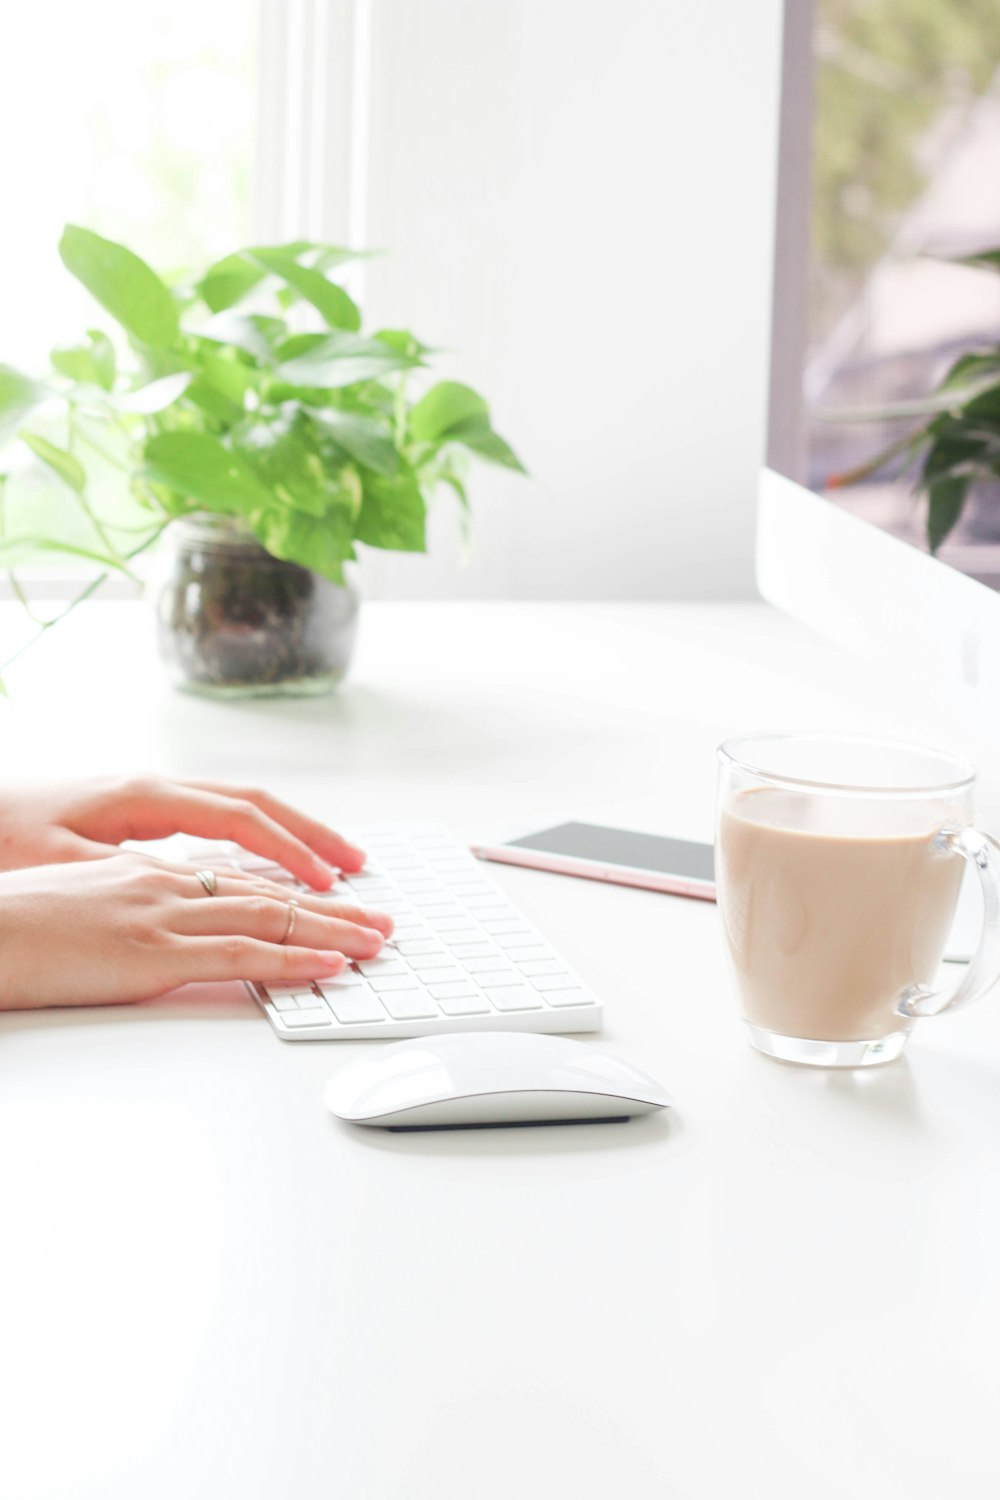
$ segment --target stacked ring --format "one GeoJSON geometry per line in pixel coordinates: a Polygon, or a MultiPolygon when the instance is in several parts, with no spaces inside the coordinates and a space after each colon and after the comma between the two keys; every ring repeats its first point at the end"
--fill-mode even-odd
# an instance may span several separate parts
{"type": "Polygon", "coordinates": [[[295,927],[297,911],[299,904],[295,898],[290,898],[287,903],[288,907],[288,918],[286,928],[283,936],[281,940],[281,944],[286,944],[292,935],[295,927]]]}

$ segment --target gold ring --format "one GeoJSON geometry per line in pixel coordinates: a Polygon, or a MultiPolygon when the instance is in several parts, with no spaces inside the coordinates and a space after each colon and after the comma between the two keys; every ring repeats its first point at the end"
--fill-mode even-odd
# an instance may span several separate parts
{"type": "Polygon", "coordinates": [[[203,887],[209,897],[214,897],[217,893],[217,877],[214,871],[208,869],[195,871],[196,877],[203,887]]]}
{"type": "Polygon", "coordinates": [[[290,898],[287,903],[288,909],[288,917],[286,929],[281,940],[281,944],[286,944],[293,933],[296,921],[297,911],[299,904],[295,898],[290,898]]]}

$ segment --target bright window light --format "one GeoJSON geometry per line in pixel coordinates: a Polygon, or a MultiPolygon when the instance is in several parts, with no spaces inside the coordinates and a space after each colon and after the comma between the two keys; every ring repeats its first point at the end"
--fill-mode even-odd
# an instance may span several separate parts
{"type": "Polygon", "coordinates": [[[258,7],[247,0],[91,0],[84,6],[44,2],[11,10],[4,22],[5,81],[0,96],[0,129],[7,146],[4,176],[2,360],[31,369],[44,364],[50,345],[73,338],[93,317],[93,304],[60,266],[56,249],[64,222],[78,222],[127,243],[159,270],[170,270],[225,253],[250,238],[251,186],[257,106],[258,7]]]}

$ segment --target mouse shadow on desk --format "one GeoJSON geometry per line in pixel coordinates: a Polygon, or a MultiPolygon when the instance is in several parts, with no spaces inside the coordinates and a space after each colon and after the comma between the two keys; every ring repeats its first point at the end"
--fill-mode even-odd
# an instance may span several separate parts
{"type": "Polygon", "coordinates": [[[383,1127],[359,1126],[332,1118],[330,1128],[343,1132],[368,1149],[439,1158],[448,1156],[511,1157],[580,1155],[660,1147],[680,1139],[684,1126],[675,1110],[671,1109],[616,1121],[520,1123],[505,1125],[411,1128],[396,1130],[383,1127]]]}

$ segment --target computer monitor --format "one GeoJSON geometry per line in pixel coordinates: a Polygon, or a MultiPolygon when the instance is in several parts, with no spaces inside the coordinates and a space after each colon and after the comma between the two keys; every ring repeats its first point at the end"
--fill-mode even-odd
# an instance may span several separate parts
{"type": "Polygon", "coordinates": [[[914,734],[964,749],[981,768],[981,804],[991,824],[1000,829],[1000,593],[810,489],[805,485],[803,389],[811,159],[807,121],[811,118],[812,44],[810,5],[786,4],[777,211],[768,462],[760,481],[757,535],[757,582],[763,598],[873,664],[893,689],[886,717],[903,709],[914,734]]]}

